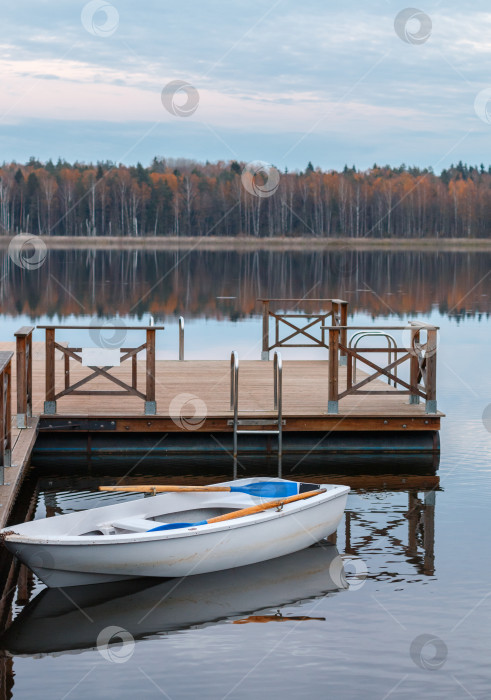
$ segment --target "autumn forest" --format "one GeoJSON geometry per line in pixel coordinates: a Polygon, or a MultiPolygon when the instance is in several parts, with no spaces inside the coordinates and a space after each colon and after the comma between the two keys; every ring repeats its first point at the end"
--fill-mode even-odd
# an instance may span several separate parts
{"type": "Polygon", "coordinates": [[[150,167],[115,165],[109,162],[89,165],[61,161],[42,163],[32,158],[27,164],[4,164],[0,169],[0,226],[3,234],[23,232],[46,235],[91,236],[207,236],[298,236],[371,238],[488,237],[491,218],[491,167],[458,164],[436,174],[431,171],[403,166],[397,168],[374,166],[365,172],[346,167],[341,172],[320,170],[309,164],[303,172],[282,172],[273,192],[257,196],[244,186],[244,164],[235,161],[203,164],[188,160],[155,158],[150,167]]]}

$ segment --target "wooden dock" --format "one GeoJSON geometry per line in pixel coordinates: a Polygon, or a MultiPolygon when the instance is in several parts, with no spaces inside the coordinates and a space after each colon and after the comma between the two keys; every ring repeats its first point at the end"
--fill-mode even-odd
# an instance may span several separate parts
{"type": "Polygon", "coordinates": [[[0,463],[12,491],[3,496],[4,522],[34,446],[38,429],[43,435],[44,443],[56,435],[81,434],[133,435],[136,442],[143,435],[173,435],[174,446],[180,441],[193,453],[206,448],[202,436],[209,436],[236,459],[240,447],[274,434],[280,459],[284,451],[309,451],[309,438],[313,444],[342,433],[346,440],[376,436],[381,452],[399,440],[408,445],[413,434],[416,454],[421,435],[434,436],[430,447],[435,453],[442,414],[436,408],[436,326],[414,322],[402,327],[347,326],[347,303],[340,300],[321,300],[326,310],[306,315],[274,310],[274,304],[290,305],[297,300],[263,300],[261,359],[240,360],[234,352],[230,361],[184,360],[184,323],[180,323],[180,360],[158,360],[158,339],[165,331],[163,327],[117,327],[123,340],[129,330],[142,333],[142,342],[135,347],[108,348],[102,342],[95,348],[74,347],[71,342],[74,332],[82,328],[97,338],[104,326],[43,326],[46,341],[32,343],[33,327],[20,328],[13,339],[0,343],[3,394],[1,420],[3,436],[0,463]],[[288,347],[316,347],[325,349],[325,360],[282,360],[279,351],[288,347]],[[408,342],[398,345],[390,333],[402,330],[408,342]],[[369,335],[371,345],[359,347],[359,339],[369,335]],[[8,466],[13,446],[13,467],[8,466]]]}
{"type": "MultiPolygon", "coordinates": [[[[184,430],[232,432],[233,428],[229,423],[233,413],[230,403],[230,362],[221,360],[155,361],[155,398],[157,410],[155,415],[145,415],[142,401],[138,396],[102,395],[97,394],[108,389],[108,379],[98,376],[90,382],[92,394],[83,397],[70,393],[57,400],[56,414],[44,413],[45,391],[45,343],[33,343],[33,364],[32,414],[42,419],[44,427],[51,424],[58,429],[76,430],[81,418],[115,419],[115,425],[107,429],[125,432],[135,430],[177,432],[184,430]]],[[[393,387],[380,380],[373,381],[365,394],[348,396],[340,405],[338,414],[328,414],[329,361],[308,360],[283,361],[283,414],[285,431],[350,430],[439,430],[442,413],[428,415],[423,404],[410,404],[407,395],[402,395],[393,387]],[[377,396],[376,391],[388,392],[377,396]]],[[[239,416],[246,418],[268,419],[277,414],[273,407],[274,381],[272,363],[259,360],[240,361],[239,378],[239,416]]],[[[56,353],[54,393],[62,392],[64,384],[64,359],[61,353],[56,353]]],[[[70,382],[77,384],[93,373],[91,369],[76,363],[70,370],[70,382]]],[[[131,367],[122,365],[111,369],[111,374],[122,382],[131,383],[131,367]]],[[[139,391],[145,391],[145,360],[137,362],[139,391]]],[[[339,386],[346,387],[347,367],[339,367],[339,386]]],[[[12,393],[17,394],[15,360],[12,375],[12,393]]],[[[0,343],[0,350],[15,350],[15,343],[0,343]]],[[[362,381],[368,374],[358,369],[357,377],[362,381]]]]}
{"type": "Polygon", "coordinates": [[[24,429],[20,429],[15,426],[12,427],[12,446],[11,465],[4,468],[4,483],[0,485],[0,528],[4,527],[12,510],[26,470],[29,465],[31,455],[38,433],[39,417],[29,418],[27,427],[24,429]]]}

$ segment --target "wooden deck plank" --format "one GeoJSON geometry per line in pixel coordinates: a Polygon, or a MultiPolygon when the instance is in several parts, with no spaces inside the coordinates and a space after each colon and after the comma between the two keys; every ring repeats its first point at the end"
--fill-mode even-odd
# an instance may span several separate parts
{"type": "MultiPolygon", "coordinates": [[[[157,415],[162,418],[169,417],[172,408],[188,416],[203,412],[210,419],[230,419],[230,366],[228,360],[192,360],[188,361],[156,360],[156,391],[157,415]]],[[[321,360],[283,360],[283,414],[285,419],[317,419],[332,422],[333,416],[327,416],[328,388],[328,362],[321,360]]],[[[377,379],[364,387],[370,391],[381,390],[390,391],[387,395],[377,396],[370,393],[363,395],[350,395],[340,401],[338,420],[350,418],[370,419],[385,418],[430,419],[425,413],[425,404],[409,404],[409,396],[400,394],[384,381],[377,379]]],[[[259,360],[241,360],[239,371],[239,414],[250,417],[273,416],[273,363],[259,360]]],[[[57,400],[57,416],[83,416],[144,417],[144,402],[136,396],[84,396],[68,395],[57,400]]],[[[33,343],[33,414],[40,415],[44,412],[45,384],[44,343],[33,343]]],[[[89,375],[93,371],[74,361],[70,361],[70,379],[72,384],[89,375]]],[[[61,352],[57,354],[55,362],[56,393],[64,389],[64,366],[61,352]]],[[[131,363],[127,362],[110,370],[111,374],[131,385],[131,363]]],[[[97,377],[83,388],[95,390],[120,389],[103,377],[97,377]]],[[[145,392],[145,361],[138,360],[138,390],[145,392]]],[[[346,367],[340,367],[340,391],[346,387],[346,367]]],[[[12,349],[13,343],[0,343],[0,349],[12,349]]],[[[358,381],[368,375],[358,369],[358,381]]],[[[15,371],[13,370],[13,388],[15,392],[15,371]]]]}
{"type": "Polygon", "coordinates": [[[28,427],[23,429],[13,428],[12,443],[13,441],[12,460],[12,466],[4,468],[4,478],[5,484],[0,486],[0,528],[4,527],[8,519],[24,477],[25,472],[29,465],[31,453],[36,439],[39,417],[28,419],[28,427]]]}

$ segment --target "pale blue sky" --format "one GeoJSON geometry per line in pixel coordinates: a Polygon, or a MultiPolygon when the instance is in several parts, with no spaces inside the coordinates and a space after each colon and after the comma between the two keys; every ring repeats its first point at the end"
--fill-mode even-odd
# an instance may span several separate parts
{"type": "Polygon", "coordinates": [[[393,19],[407,6],[402,2],[347,0],[341,5],[330,0],[221,0],[169,2],[165,0],[97,0],[107,11],[94,9],[77,0],[21,0],[4,5],[0,33],[0,160],[24,160],[32,155],[41,159],[98,160],[148,164],[154,155],[205,160],[263,160],[288,169],[303,168],[309,160],[324,168],[340,168],[346,163],[365,169],[374,163],[430,165],[437,171],[451,162],[491,163],[491,125],[477,115],[473,104],[478,93],[491,87],[491,8],[483,0],[476,0],[463,10],[461,3],[431,1],[417,7],[431,19],[431,34],[418,44],[410,41],[420,24],[412,19],[404,42],[395,32],[393,19]],[[162,107],[161,89],[172,80],[185,80],[199,92],[199,106],[189,118],[172,115],[162,107]]]}

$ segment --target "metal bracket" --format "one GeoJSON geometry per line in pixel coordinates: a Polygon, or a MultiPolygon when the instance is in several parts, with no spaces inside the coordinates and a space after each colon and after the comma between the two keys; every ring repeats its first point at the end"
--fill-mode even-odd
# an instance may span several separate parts
{"type": "Polygon", "coordinates": [[[269,360],[269,351],[262,351],[261,354],[261,360],[269,360]]]}
{"type": "Polygon", "coordinates": [[[339,413],[338,408],[338,401],[328,401],[328,406],[327,413],[330,414],[337,414],[339,413]]]}
{"type": "Polygon", "coordinates": [[[156,401],[145,401],[144,414],[147,415],[156,415],[157,412],[156,401]]]}
{"type": "Polygon", "coordinates": [[[7,468],[12,466],[11,456],[11,450],[5,450],[4,455],[4,462],[0,467],[1,470],[2,468],[2,476],[1,485],[5,485],[4,481],[4,477],[3,468],[7,468]]]}
{"type": "Polygon", "coordinates": [[[18,413],[17,416],[17,428],[22,429],[27,427],[27,415],[24,413],[18,413]]]}
{"type": "MultiPolygon", "coordinates": [[[[237,426],[257,426],[278,425],[278,419],[239,419],[237,422],[237,426]]],[[[234,420],[228,420],[227,423],[228,426],[234,426],[234,420]]],[[[284,418],[281,422],[281,425],[286,425],[286,421],[284,418]]]]}
{"type": "Polygon", "coordinates": [[[45,401],[44,404],[44,413],[50,415],[55,415],[56,413],[56,401],[45,401]]]}
{"type": "Polygon", "coordinates": [[[426,402],[426,406],[425,410],[426,414],[436,414],[437,412],[437,400],[427,400],[426,402]]]}
{"type": "Polygon", "coordinates": [[[116,431],[116,420],[100,419],[83,419],[75,418],[69,419],[59,416],[53,419],[42,419],[39,429],[41,431],[55,430],[78,431],[116,431]]]}

